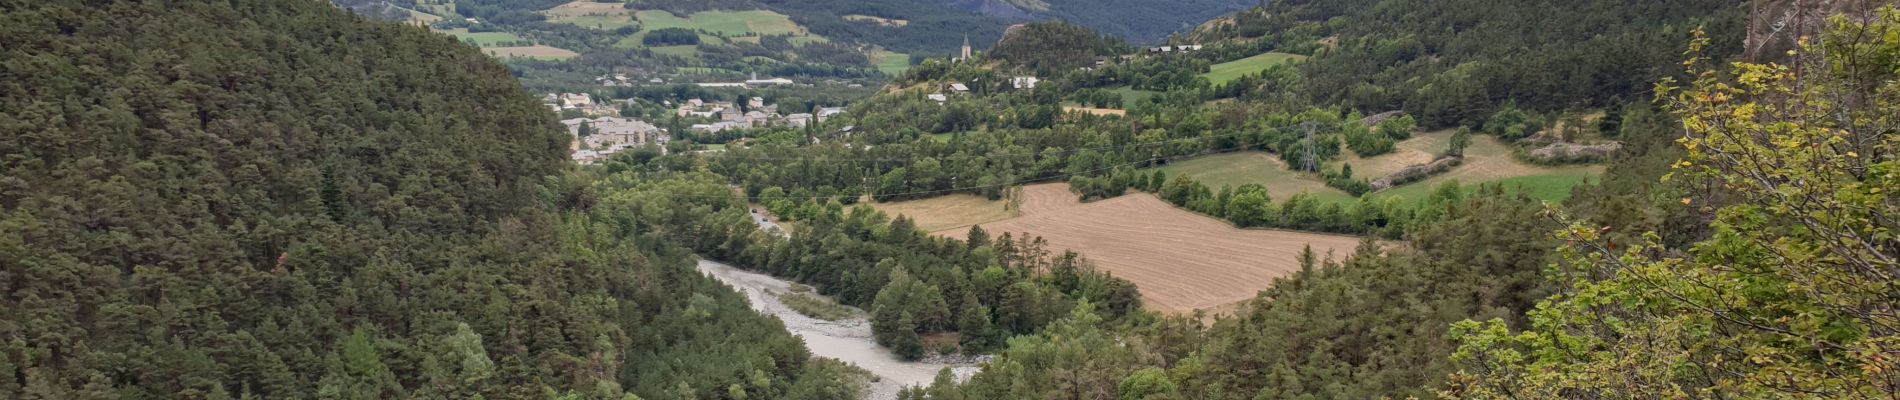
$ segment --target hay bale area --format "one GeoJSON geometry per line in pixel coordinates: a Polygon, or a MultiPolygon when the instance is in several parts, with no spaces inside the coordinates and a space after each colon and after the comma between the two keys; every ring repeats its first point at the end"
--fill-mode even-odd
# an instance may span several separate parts
{"type": "Polygon", "coordinates": [[[1543,147],[1529,152],[1527,156],[1531,161],[1540,163],[1553,164],[1587,162],[1593,162],[1602,160],[1621,149],[1622,145],[1616,141],[1602,144],[1589,145],[1570,143],[1552,143],[1543,147]]]}
{"type": "Polygon", "coordinates": [[[1428,163],[1412,165],[1402,169],[1397,172],[1381,177],[1371,182],[1372,191],[1376,192],[1423,179],[1430,176],[1448,171],[1452,168],[1459,165],[1463,162],[1463,157],[1448,156],[1440,158],[1428,163]]]}

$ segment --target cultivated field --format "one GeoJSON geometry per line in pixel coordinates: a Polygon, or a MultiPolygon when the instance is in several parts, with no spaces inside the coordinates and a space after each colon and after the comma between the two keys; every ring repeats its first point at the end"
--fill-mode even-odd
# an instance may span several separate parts
{"type": "Polygon", "coordinates": [[[1322,201],[1348,202],[1354,200],[1348,193],[1326,186],[1318,177],[1298,174],[1289,170],[1284,162],[1277,157],[1263,152],[1249,151],[1214,155],[1175,162],[1160,168],[1170,176],[1186,175],[1218,192],[1223,185],[1236,187],[1247,184],[1259,184],[1265,186],[1270,197],[1276,200],[1282,200],[1302,192],[1307,193],[1322,201]]]}
{"type": "Polygon", "coordinates": [[[688,58],[695,58],[698,54],[698,47],[694,45],[678,45],[676,46],[667,46],[651,47],[650,50],[658,54],[670,55],[688,58]]]}
{"type": "Polygon", "coordinates": [[[490,47],[482,49],[493,57],[505,59],[515,57],[541,59],[552,59],[557,60],[570,58],[579,55],[573,51],[544,45],[537,45],[533,46],[505,47],[490,47]]]}
{"type": "Polygon", "coordinates": [[[1269,52],[1225,63],[1217,64],[1210,67],[1210,72],[1201,75],[1209,80],[1213,85],[1219,85],[1236,79],[1244,75],[1257,73],[1272,66],[1296,60],[1303,60],[1305,56],[1294,54],[1274,52],[1269,52]]]}
{"type": "Polygon", "coordinates": [[[1022,188],[1019,208],[1023,216],[1033,216],[1046,214],[1078,206],[1082,204],[1066,183],[1044,183],[1046,184],[1029,185],[1022,188]]]}
{"type": "Polygon", "coordinates": [[[932,232],[943,231],[967,231],[968,226],[1011,218],[1017,216],[1017,212],[1008,208],[1007,202],[1002,200],[990,200],[981,196],[966,194],[954,194],[925,199],[893,202],[875,203],[866,201],[859,203],[884,212],[893,217],[904,215],[913,219],[921,230],[932,232]]]}
{"type": "MultiPolygon", "coordinates": [[[[980,224],[993,235],[1005,233],[1037,235],[1048,241],[1051,251],[1074,250],[1084,254],[1100,269],[1136,283],[1148,308],[1164,312],[1185,313],[1195,310],[1231,310],[1230,304],[1251,298],[1278,278],[1298,270],[1297,254],[1310,244],[1317,254],[1347,255],[1359,243],[1354,237],[1281,231],[1237,229],[1222,221],[1182,210],[1145,192],[1084,204],[1077,203],[1065,184],[1045,184],[1025,188],[1021,217],[980,224]]],[[[962,238],[968,230],[954,229],[935,232],[944,237],[962,238]]]]}
{"type": "Polygon", "coordinates": [[[491,47],[503,44],[510,44],[523,41],[523,39],[509,32],[477,32],[471,33],[465,28],[456,28],[440,32],[455,36],[459,40],[467,41],[472,40],[479,47],[491,47]]]}

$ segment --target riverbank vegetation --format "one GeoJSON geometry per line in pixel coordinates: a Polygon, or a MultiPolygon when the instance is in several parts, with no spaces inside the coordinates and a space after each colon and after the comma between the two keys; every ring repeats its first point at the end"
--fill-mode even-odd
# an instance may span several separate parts
{"type": "Polygon", "coordinates": [[[850,307],[841,305],[805,292],[777,293],[779,300],[789,307],[801,314],[814,318],[830,321],[836,321],[846,319],[856,315],[858,311],[850,307]]]}

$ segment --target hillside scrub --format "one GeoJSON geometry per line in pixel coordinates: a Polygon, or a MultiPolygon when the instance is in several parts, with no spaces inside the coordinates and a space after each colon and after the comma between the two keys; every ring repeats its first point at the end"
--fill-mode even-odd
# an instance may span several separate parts
{"type": "Polygon", "coordinates": [[[1682,123],[1679,142],[1685,154],[1666,178],[1722,187],[1723,197],[1691,192],[1680,197],[1682,204],[1713,213],[1712,236],[1688,246],[1672,246],[1658,230],[1644,231],[1638,237],[1612,236],[1584,221],[1572,221],[1557,235],[1566,241],[1554,279],[1573,288],[1541,303],[1527,327],[1479,319],[1454,326],[1461,369],[1449,394],[1465,398],[1676,397],[1680,396],[1858,398],[1892,397],[1900,392],[1893,355],[1899,334],[1892,272],[1900,246],[1893,238],[1897,200],[1895,109],[1900,98],[1900,11],[1891,7],[1829,18],[1829,30],[1803,45],[1786,64],[1738,62],[1723,70],[1698,51],[1687,61],[1693,80],[1660,83],[1657,96],[1682,123]]]}

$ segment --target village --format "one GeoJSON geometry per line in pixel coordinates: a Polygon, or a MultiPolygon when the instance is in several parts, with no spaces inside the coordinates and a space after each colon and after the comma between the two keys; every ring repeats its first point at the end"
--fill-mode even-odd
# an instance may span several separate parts
{"type": "MultiPolygon", "coordinates": [[[[555,112],[577,117],[561,120],[572,137],[570,148],[572,161],[582,164],[592,164],[620,152],[652,145],[665,154],[668,143],[686,133],[718,134],[724,132],[775,127],[801,129],[818,124],[845,112],[844,107],[820,107],[797,113],[782,113],[778,104],[769,104],[764,97],[744,96],[735,101],[711,100],[694,98],[676,102],[669,100],[660,104],[673,110],[671,115],[686,124],[679,125],[685,132],[678,136],[653,122],[623,115],[622,108],[633,104],[634,99],[597,99],[590,93],[560,93],[543,96],[543,103],[555,112]]],[[[759,78],[755,72],[749,79],[737,82],[700,82],[692,85],[710,89],[758,89],[781,86],[811,86],[783,78],[759,78]]],[[[955,96],[969,94],[972,88],[962,82],[946,82],[926,95],[927,99],[943,104],[955,96]]],[[[1017,90],[1034,90],[1042,80],[1035,76],[1013,76],[1008,78],[1008,87],[1017,90]]],[[[610,74],[597,77],[596,82],[608,87],[639,85],[625,74],[610,74]]],[[[1176,45],[1144,48],[1149,54],[1183,53],[1201,50],[1202,45],[1176,45]]],[[[967,40],[953,63],[973,60],[975,55],[967,40]]],[[[1107,57],[1098,57],[1095,64],[1099,67],[1112,61],[1107,57]]],[[[646,84],[667,84],[661,78],[651,78],[646,84]]],[[[1121,60],[1131,59],[1137,55],[1122,55],[1121,60]]]]}
{"type": "MultiPolygon", "coordinates": [[[[571,136],[570,157],[574,162],[585,165],[606,159],[617,153],[651,145],[666,153],[668,143],[675,139],[675,134],[651,122],[622,115],[622,106],[632,105],[635,99],[599,100],[589,93],[561,93],[544,95],[542,102],[556,112],[579,116],[561,121],[571,136]]],[[[768,104],[764,97],[750,96],[742,102],[710,100],[695,98],[678,102],[664,101],[663,105],[671,107],[676,121],[693,123],[685,126],[685,131],[709,134],[737,130],[777,127],[799,129],[818,124],[845,112],[844,107],[821,107],[802,113],[781,114],[779,104],[768,104]]]]}

